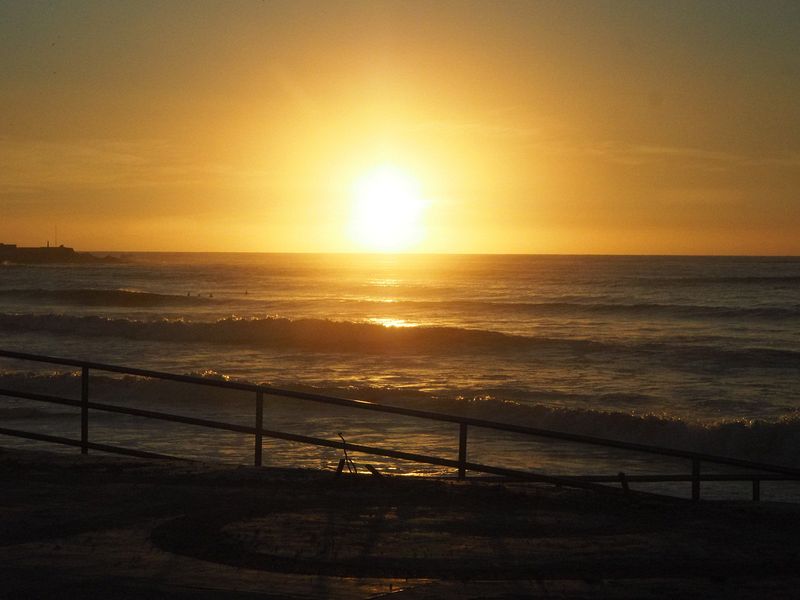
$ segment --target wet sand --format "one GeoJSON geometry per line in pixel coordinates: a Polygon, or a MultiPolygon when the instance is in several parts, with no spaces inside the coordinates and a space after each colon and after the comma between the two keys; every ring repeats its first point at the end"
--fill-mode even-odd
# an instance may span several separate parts
{"type": "Polygon", "coordinates": [[[687,502],[604,494],[534,485],[439,481],[365,475],[336,478],[332,472],[268,469],[206,464],[0,449],[0,475],[3,480],[0,517],[0,580],[7,598],[400,598],[654,598],[671,597],[736,598],[793,597],[800,585],[800,506],[774,503],[687,502]]]}

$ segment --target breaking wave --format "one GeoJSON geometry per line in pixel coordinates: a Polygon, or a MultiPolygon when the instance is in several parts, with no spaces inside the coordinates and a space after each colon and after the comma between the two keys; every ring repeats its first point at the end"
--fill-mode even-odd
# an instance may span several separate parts
{"type": "Polygon", "coordinates": [[[705,345],[662,342],[619,342],[582,339],[523,336],[484,330],[441,326],[389,327],[372,323],[307,318],[294,320],[280,317],[252,318],[231,317],[214,321],[188,321],[180,319],[141,320],[92,316],[9,314],[0,314],[0,332],[41,332],[51,335],[64,335],[86,337],[113,337],[136,340],[242,345],[267,348],[288,348],[320,352],[383,354],[521,354],[545,351],[573,358],[596,353],[607,357],[618,356],[649,360],[669,360],[684,364],[707,365],[722,369],[743,367],[800,369],[800,351],[776,348],[726,348],[705,345]]]}
{"type": "Polygon", "coordinates": [[[674,448],[777,464],[800,465],[800,411],[789,412],[774,420],[756,419],[730,419],[709,423],[697,422],[661,414],[645,414],[555,406],[544,404],[527,405],[488,397],[478,397],[461,402],[461,408],[454,399],[435,402],[435,410],[466,413],[475,417],[515,423],[533,427],[651,445],[674,448]]]}
{"type": "MultiPolygon", "coordinates": [[[[0,331],[41,331],[50,334],[89,336],[108,336],[132,339],[183,342],[202,342],[310,349],[321,351],[374,352],[380,353],[445,351],[518,349],[534,343],[539,345],[553,342],[546,338],[536,339],[490,331],[447,327],[391,327],[365,322],[338,321],[312,318],[293,320],[281,317],[249,318],[232,317],[213,321],[189,321],[178,319],[140,320],[94,316],[11,314],[0,314],[0,331]]],[[[576,345],[588,349],[600,344],[586,340],[571,342],[576,345]]]]}
{"type": "MultiPolygon", "coordinates": [[[[581,434],[611,439],[708,453],[790,466],[800,464],[800,411],[790,411],[772,420],[728,419],[710,423],[697,422],[661,414],[645,414],[560,406],[542,401],[546,393],[534,404],[525,404],[489,396],[466,397],[439,397],[417,390],[382,387],[294,387],[299,391],[373,401],[380,403],[564,432],[581,434]]],[[[204,411],[212,410],[215,417],[248,424],[252,421],[253,402],[248,394],[233,397],[225,390],[131,376],[117,377],[94,374],[91,381],[92,400],[143,406],[167,412],[202,416],[204,411]]],[[[379,420],[383,429],[402,418],[288,399],[276,404],[276,397],[270,397],[270,420],[277,424],[311,424],[333,414],[344,417],[348,426],[357,429],[379,420]]],[[[38,373],[0,372],[0,388],[23,390],[74,398],[80,393],[79,373],[38,373]]],[[[6,398],[0,408],[0,418],[23,420],[52,419],[56,417],[77,418],[77,412],[44,405],[43,409],[17,404],[6,398]]],[[[227,378],[213,371],[189,374],[206,378],[227,378]]]]}

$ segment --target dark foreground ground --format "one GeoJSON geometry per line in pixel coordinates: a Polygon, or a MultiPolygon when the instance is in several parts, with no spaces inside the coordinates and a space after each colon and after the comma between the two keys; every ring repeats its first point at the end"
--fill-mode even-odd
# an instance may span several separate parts
{"type": "Polygon", "coordinates": [[[180,598],[384,598],[411,599],[638,598],[800,598],[800,505],[687,502],[627,498],[549,487],[365,477],[334,478],[334,473],[267,469],[45,453],[0,449],[0,598],[180,598]]]}

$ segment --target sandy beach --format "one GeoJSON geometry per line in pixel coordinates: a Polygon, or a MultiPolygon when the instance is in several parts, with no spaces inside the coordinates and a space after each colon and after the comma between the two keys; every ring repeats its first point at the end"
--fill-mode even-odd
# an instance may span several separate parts
{"type": "Polygon", "coordinates": [[[335,478],[333,471],[254,469],[220,464],[161,461],[2,449],[0,457],[3,488],[0,518],[0,577],[8,598],[399,598],[532,598],[791,597],[800,581],[800,507],[788,504],[691,502],[612,496],[546,486],[448,481],[364,475],[335,478]]]}

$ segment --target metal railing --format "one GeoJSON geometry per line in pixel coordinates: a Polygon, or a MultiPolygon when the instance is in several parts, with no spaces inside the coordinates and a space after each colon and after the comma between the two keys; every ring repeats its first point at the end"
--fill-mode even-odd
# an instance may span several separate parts
{"type": "Polygon", "coordinates": [[[247,383],[212,379],[71,359],[0,350],[0,357],[81,368],[81,399],[75,400],[51,395],[0,388],[0,396],[10,397],[79,408],[81,419],[81,440],[1,427],[0,434],[78,447],[84,455],[90,450],[147,458],[176,458],[164,454],[89,442],[89,410],[96,410],[254,435],[254,465],[262,466],[263,437],[351,451],[456,469],[458,478],[464,480],[468,471],[518,480],[540,482],[607,492],[629,492],[628,482],[692,482],[692,500],[700,499],[700,485],[702,481],[751,481],[754,501],[760,499],[760,481],[787,481],[800,479],[800,469],[690,451],[635,443],[484,420],[480,419],[283,389],[247,383]],[[264,428],[264,395],[276,396],[383,413],[458,424],[458,460],[278,431],[264,428]],[[691,464],[691,475],[626,475],[621,473],[617,476],[557,476],[472,462],[468,460],[468,432],[471,427],[591,445],[688,460],[691,464]],[[249,426],[130,407],[94,402],[89,399],[89,370],[101,371],[255,393],[254,425],[249,426]],[[701,463],[727,466],[756,471],[744,474],[701,474],[701,463]],[[610,482],[621,483],[619,488],[601,484],[610,482]]]}

